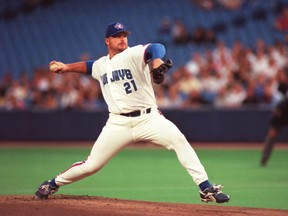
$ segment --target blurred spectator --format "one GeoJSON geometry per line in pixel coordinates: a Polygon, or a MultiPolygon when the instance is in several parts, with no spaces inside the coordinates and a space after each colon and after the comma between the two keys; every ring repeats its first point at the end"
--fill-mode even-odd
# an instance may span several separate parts
{"type": "Polygon", "coordinates": [[[184,100],[184,105],[185,107],[189,106],[200,105],[198,104],[202,103],[201,96],[200,92],[201,92],[202,85],[200,80],[199,80],[197,76],[195,76],[187,71],[185,67],[182,67],[184,68],[180,71],[177,71],[181,73],[181,77],[178,81],[177,83],[178,87],[178,90],[183,97],[185,101],[184,100]]]}
{"type": "Polygon", "coordinates": [[[219,4],[225,8],[225,9],[234,10],[241,8],[242,4],[243,4],[243,0],[217,0],[219,4]]]}
{"type": "Polygon", "coordinates": [[[238,69],[238,66],[233,57],[231,50],[222,42],[218,42],[216,49],[214,50],[212,55],[213,59],[213,64],[215,68],[215,70],[221,77],[224,81],[225,82],[227,83],[230,78],[233,77],[233,72],[238,69]]]}
{"type": "Polygon", "coordinates": [[[215,8],[215,0],[191,0],[191,3],[197,5],[197,6],[206,10],[210,10],[215,8]]]}
{"type": "Polygon", "coordinates": [[[255,89],[254,82],[250,82],[249,81],[248,86],[246,89],[246,97],[243,101],[243,105],[250,106],[257,106],[259,103],[254,91],[255,89]]]}
{"type": "Polygon", "coordinates": [[[163,35],[170,35],[171,31],[171,25],[169,17],[166,16],[162,18],[158,31],[158,34],[163,35]]]}
{"type": "Polygon", "coordinates": [[[79,86],[79,79],[75,79],[72,77],[79,76],[81,75],[77,74],[65,74],[65,78],[66,78],[63,85],[62,85],[60,89],[61,93],[61,97],[59,98],[60,108],[65,109],[77,108],[76,109],[82,108],[82,102],[83,96],[82,98],[83,91],[79,86]]]}
{"type": "Polygon", "coordinates": [[[174,43],[177,44],[186,44],[188,41],[189,37],[189,33],[185,25],[182,20],[178,19],[176,19],[172,27],[171,31],[171,35],[174,43]]]}
{"type": "Polygon", "coordinates": [[[276,19],[274,23],[274,27],[279,31],[288,32],[288,6],[286,6],[282,9],[281,13],[276,19]]]}
{"type": "Polygon", "coordinates": [[[216,48],[213,50],[212,55],[212,56],[216,71],[221,74],[222,77],[222,74],[224,79],[227,75],[229,71],[234,70],[235,70],[237,66],[235,62],[234,61],[232,54],[231,49],[227,47],[225,43],[222,41],[218,41],[217,44],[216,48]]]}
{"type": "Polygon", "coordinates": [[[213,50],[209,49],[206,49],[204,53],[202,54],[203,60],[204,62],[205,60],[205,67],[207,67],[207,69],[211,70],[215,70],[215,63],[213,57],[213,50]]]}
{"type": "Polygon", "coordinates": [[[177,88],[178,88],[177,84],[173,84],[175,85],[171,85],[168,91],[168,97],[170,104],[168,108],[182,108],[183,106],[184,101],[179,92],[177,88]]]}
{"type": "Polygon", "coordinates": [[[204,103],[201,96],[199,91],[195,91],[193,90],[189,92],[186,98],[186,99],[183,104],[183,108],[196,108],[202,106],[204,103]]]}
{"type": "Polygon", "coordinates": [[[7,73],[4,74],[3,77],[0,81],[0,107],[4,107],[5,99],[5,98],[7,91],[12,84],[13,79],[12,78],[11,74],[7,72],[7,73]]]}
{"type": "Polygon", "coordinates": [[[220,92],[220,97],[217,98],[215,105],[221,107],[231,108],[235,108],[240,107],[243,103],[246,97],[246,92],[244,88],[242,87],[240,83],[236,82],[232,82],[225,88],[224,86],[220,92]]]}
{"type": "Polygon", "coordinates": [[[102,94],[100,88],[100,87],[96,80],[90,78],[84,75],[85,76],[81,75],[79,79],[79,85],[83,92],[82,97],[83,97],[82,108],[86,110],[94,110],[100,107],[106,106],[106,105],[103,98],[102,99],[102,94]]]}
{"type": "Polygon", "coordinates": [[[4,107],[9,110],[14,109],[22,110],[26,109],[25,99],[26,99],[29,93],[29,86],[26,85],[26,83],[23,83],[23,85],[17,80],[13,80],[12,84],[8,90],[7,91],[5,100],[4,107]]]}
{"type": "Polygon", "coordinates": [[[200,92],[201,90],[201,83],[199,79],[197,77],[190,73],[185,69],[182,71],[182,75],[181,78],[178,82],[179,86],[179,90],[182,94],[187,95],[191,92],[193,91],[196,92],[200,92]]]}
{"type": "Polygon", "coordinates": [[[160,43],[167,44],[171,41],[171,27],[172,29],[171,23],[169,17],[165,16],[166,17],[163,17],[158,28],[157,36],[160,43]]]}
{"type": "Polygon", "coordinates": [[[225,80],[221,78],[221,75],[215,71],[211,70],[208,70],[208,68],[203,68],[202,72],[201,70],[200,78],[202,85],[201,94],[202,102],[205,104],[213,105],[218,96],[221,89],[223,89],[226,84],[225,80]]]}
{"type": "Polygon", "coordinates": [[[43,110],[54,110],[58,108],[59,108],[59,102],[57,100],[57,96],[56,96],[54,91],[50,90],[47,91],[40,94],[41,97],[39,101],[39,102],[35,108],[43,110]]]}
{"type": "Polygon", "coordinates": [[[199,26],[197,26],[192,32],[190,38],[190,42],[197,44],[202,44],[206,42],[206,31],[203,27],[199,26]]]}
{"type": "Polygon", "coordinates": [[[268,64],[267,68],[264,72],[264,74],[268,79],[272,79],[276,78],[278,70],[279,70],[279,68],[274,58],[268,58],[268,64]]]}
{"type": "Polygon", "coordinates": [[[258,51],[262,52],[266,54],[267,53],[267,49],[265,41],[261,38],[258,38],[256,41],[256,48],[255,52],[259,52],[258,51]]]}
{"type": "Polygon", "coordinates": [[[217,39],[215,31],[212,29],[206,29],[205,36],[205,43],[208,44],[215,44],[217,43],[217,39]]]}
{"type": "Polygon", "coordinates": [[[201,54],[198,52],[194,52],[191,57],[191,58],[185,65],[185,67],[189,73],[193,74],[194,76],[198,76],[200,74],[200,70],[204,67],[205,62],[204,58],[202,58],[201,54]]]}
{"type": "Polygon", "coordinates": [[[272,101],[272,95],[273,90],[272,87],[274,86],[270,85],[273,83],[268,79],[267,80],[264,74],[260,74],[254,79],[255,85],[255,92],[254,92],[256,97],[259,104],[265,104],[263,103],[270,104],[272,101]]]}
{"type": "Polygon", "coordinates": [[[258,50],[255,57],[254,57],[252,62],[250,62],[252,66],[253,77],[254,76],[258,76],[262,74],[266,73],[267,69],[268,71],[269,60],[268,56],[262,51],[264,50],[258,50]]]}
{"type": "Polygon", "coordinates": [[[223,56],[226,60],[230,60],[231,58],[231,49],[227,46],[226,46],[225,42],[221,41],[218,41],[216,47],[213,51],[213,57],[214,61],[216,61],[220,59],[220,56],[223,56]]]}
{"type": "Polygon", "coordinates": [[[170,106],[170,103],[169,98],[168,98],[164,89],[161,85],[154,85],[155,90],[155,94],[157,102],[157,105],[161,108],[166,108],[170,106]]]}
{"type": "MultiPolygon", "coordinates": [[[[236,41],[230,49],[222,40],[218,42],[215,48],[207,49],[204,53],[195,51],[191,53],[191,57],[185,64],[181,65],[169,74],[166,74],[165,81],[162,85],[156,86],[157,90],[155,91],[158,104],[160,108],[185,108],[196,107],[205,105],[223,107],[237,107],[249,105],[253,105],[257,106],[262,105],[272,106],[278,102],[281,98],[281,94],[277,91],[277,86],[286,91],[283,79],[283,69],[287,63],[288,55],[287,48],[283,42],[278,41],[274,44],[267,46],[262,39],[258,39],[255,45],[256,49],[254,50],[249,47],[245,47],[240,41],[236,41]]],[[[88,76],[77,74],[69,74],[65,75],[51,74],[48,68],[37,68],[32,72],[32,77],[28,77],[27,73],[22,73],[18,79],[13,79],[9,73],[4,74],[0,82],[0,108],[9,110],[46,109],[44,110],[67,109],[73,109],[94,110],[101,109],[107,106],[104,101],[100,89],[99,83],[88,76]]],[[[83,59],[87,59],[87,55],[82,55],[83,59]]]]}
{"type": "Polygon", "coordinates": [[[80,58],[81,61],[85,61],[90,60],[92,59],[89,53],[90,52],[85,52],[81,53],[79,60],[80,58]]]}
{"type": "Polygon", "coordinates": [[[279,68],[281,68],[286,67],[284,66],[288,64],[288,57],[287,59],[288,53],[287,46],[284,45],[286,44],[279,42],[278,42],[274,45],[276,46],[270,46],[269,49],[269,53],[270,57],[274,59],[279,68]]]}
{"type": "Polygon", "coordinates": [[[22,110],[33,109],[55,110],[56,109],[83,109],[90,110],[100,108],[105,105],[99,88],[100,88],[98,83],[84,75],[74,74],[69,74],[61,76],[57,74],[51,74],[48,69],[42,68],[36,68],[31,79],[28,78],[27,74],[22,74],[19,79],[13,80],[8,74],[4,76],[0,85],[1,92],[0,101],[0,108],[9,110],[18,109],[22,110]],[[73,76],[79,76],[75,80],[73,76]]]}
{"type": "Polygon", "coordinates": [[[235,64],[233,68],[232,68],[234,80],[239,82],[245,87],[247,87],[249,78],[250,78],[251,74],[251,65],[247,57],[247,50],[244,46],[240,41],[236,41],[233,45],[232,50],[232,54],[231,54],[234,64],[235,64]]]}
{"type": "Polygon", "coordinates": [[[217,42],[217,40],[215,32],[211,29],[206,29],[200,26],[197,26],[192,32],[190,36],[188,37],[190,38],[189,41],[193,43],[198,45],[205,44],[213,44],[217,42]]]}

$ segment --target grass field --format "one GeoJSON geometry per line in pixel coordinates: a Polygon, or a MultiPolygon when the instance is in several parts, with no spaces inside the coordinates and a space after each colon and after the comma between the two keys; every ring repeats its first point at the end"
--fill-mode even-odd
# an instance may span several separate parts
{"type": "MultiPolygon", "coordinates": [[[[128,199],[165,202],[202,204],[199,199],[198,188],[184,169],[179,163],[174,152],[161,149],[149,149],[127,148],[122,151],[107,164],[101,171],[94,175],[73,184],[61,187],[58,193],[63,194],[86,195],[128,199]]],[[[231,196],[231,201],[226,206],[240,206],[265,208],[288,209],[287,201],[288,177],[287,167],[288,163],[288,149],[275,149],[268,167],[259,167],[260,149],[195,149],[208,173],[211,182],[225,185],[224,191],[231,196]]],[[[73,163],[85,159],[91,150],[87,147],[71,148],[48,147],[10,148],[0,148],[0,168],[1,174],[0,183],[1,189],[0,194],[33,194],[39,184],[63,171],[73,163]]]]}

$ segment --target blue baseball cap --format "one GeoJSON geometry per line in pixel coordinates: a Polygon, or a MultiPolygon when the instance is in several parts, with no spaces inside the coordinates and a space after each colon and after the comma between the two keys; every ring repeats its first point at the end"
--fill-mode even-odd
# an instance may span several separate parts
{"type": "Polygon", "coordinates": [[[118,22],[112,22],[114,23],[110,23],[107,28],[106,31],[105,37],[107,38],[111,36],[115,35],[119,33],[125,32],[126,34],[130,34],[131,32],[127,30],[126,29],[123,24],[122,24],[118,22]]]}

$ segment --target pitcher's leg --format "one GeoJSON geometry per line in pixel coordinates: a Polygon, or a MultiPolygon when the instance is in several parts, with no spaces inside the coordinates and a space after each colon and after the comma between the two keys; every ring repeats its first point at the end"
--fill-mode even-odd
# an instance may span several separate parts
{"type": "Polygon", "coordinates": [[[200,200],[204,202],[213,202],[222,203],[230,201],[230,196],[222,192],[221,189],[224,188],[220,185],[213,185],[209,182],[207,174],[196,153],[184,136],[180,131],[171,121],[167,120],[164,116],[160,115],[155,115],[150,118],[150,124],[143,125],[143,127],[138,131],[144,131],[143,139],[149,140],[155,143],[163,146],[169,149],[173,149],[176,153],[179,160],[182,165],[193,179],[195,183],[199,186],[200,190],[200,200]],[[148,125],[151,127],[146,127],[148,125]]]}
{"type": "MultiPolygon", "coordinates": [[[[183,135],[179,132],[174,131],[176,129],[173,129],[174,130],[170,132],[170,138],[167,133],[167,135],[168,139],[163,137],[163,139],[162,143],[169,149],[173,149],[175,152],[181,165],[186,169],[189,175],[193,178],[194,182],[198,185],[203,182],[207,180],[208,180],[208,176],[195,151],[194,150],[183,135]]],[[[170,128],[166,128],[166,129],[168,133],[170,128]]],[[[169,126],[171,127],[173,128],[173,126],[169,126]]]]}
{"type": "Polygon", "coordinates": [[[96,142],[95,142],[90,154],[87,159],[81,162],[78,162],[72,165],[69,169],[62,173],[58,175],[55,179],[56,184],[59,186],[65,185],[79,180],[83,178],[91,175],[95,173],[101,169],[109,160],[121,150],[132,141],[131,133],[122,129],[108,128],[105,126],[102,131],[96,142]]]}
{"type": "Polygon", "coordinates": [[[35,199],[48,199],[48,196],[53,194],[58,191],[59,186],[68,185],[66,184],[72,183],[90,175],[98,171],[116,154],[133,140],[129,122],[125,119],[122,121],[114,117],[110,117],[97,140],[94,144],[90,154],[86,160],[74,164],[68,169],[51,180],[47,180],[42,183],[37,189],[35,193],[35,199]]]}
{"type": "Polygon", "coordinates": [[[184,138],[181,145],[177,144],[179,143],[178,141],[174,144],[172,143],[174,151],[175,151],[179,161],[193,179],[196,184],[199,185],[203,182],[208,180],[208,176],[203,166],[200,161],[198,156],[194,150],[185,138],[184,138]]]}
{"type": "Polygon", "coordinates": [[[168,149],[172,149],[176,152],[178,159],[183,167],[184,167],[197,185],[208,179],[207,174],[198,157],[194,150],[184,136],[180,131],[172,122],[168,120],[163,116],[159,114],[155,114],[148,120],[151,121],[149,124],[143,124],[142,128],[139,129],[139,136],[137,136],[143,139],[147,139],[156,144],[163,146],[168,149]],[[141,131],[145,132],[143,136],[141,137],[141,131]]]}

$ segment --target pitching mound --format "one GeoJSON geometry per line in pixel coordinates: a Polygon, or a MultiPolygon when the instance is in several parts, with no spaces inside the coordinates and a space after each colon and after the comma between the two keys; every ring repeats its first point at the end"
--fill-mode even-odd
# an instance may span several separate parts
{"type": "Polygon", "coordinates": [[[100,197],[82,196],[56,195],[53,196],[47,200],[34,200],[32,196],[14,195],[8,195],[0,196],[0,216],[17,216],[21,215],[38,216],[51,216],[55,215],[60,216],[73,215],[82,216],[86,215],[125,216],[130,216],[135,215],[144,216],[178,215],[176,216],[184,215],[203,216],[201,215],[227,216],[236,215],[234,216],[254,215],[269,216],[274,215],[281,216],[288,215],[288,211],[284,210],[268,209],[234,207],[222,205],[217,206],[206,204],[201,205],[189,204],[161,203],[154,202],[134,201],[117,199],[113,199],[100,197]]]}

